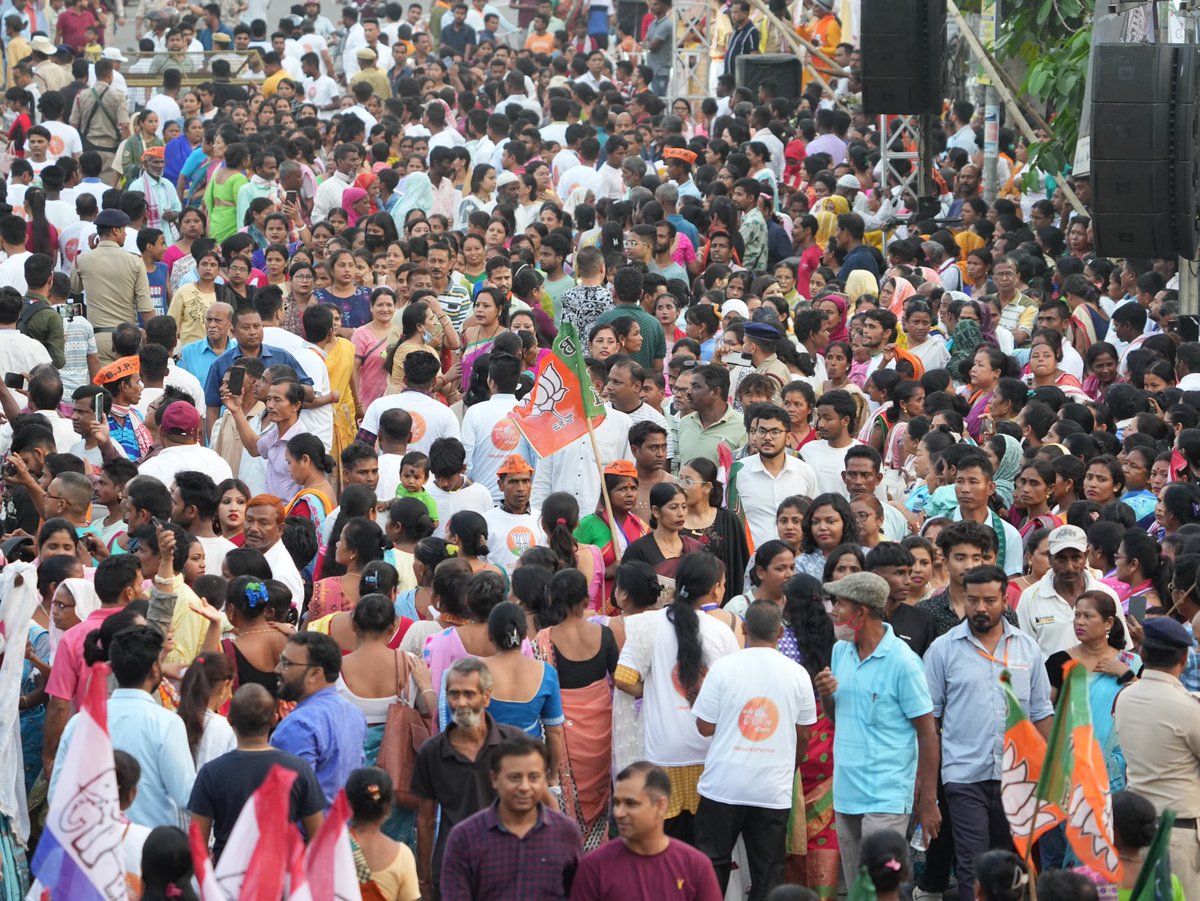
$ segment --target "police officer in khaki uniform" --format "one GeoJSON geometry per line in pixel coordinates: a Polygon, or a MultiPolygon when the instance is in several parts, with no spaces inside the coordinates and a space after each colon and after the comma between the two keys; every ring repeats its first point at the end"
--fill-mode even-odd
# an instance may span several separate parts
{"type": "Polygon", "coordinates": [[[116,173],[111,170],[118,144],[130,135],[130,118],[124,92],[113,87],[113,64],[111,60],[101,59],[95,63],[96,83],[90,87],[79,91],[69,118],[69,124],[79,131],[85,151],[90,150],[98,152],[102,159],[102,173],[114,186],[116,173]]]}
{"type": "Polygon", "coordinates": [[[1185,898],[1200,898],[1200,701],[1184,689],[1180,679],[1196,642],[1185,627],[1171,618],[1163,617],[1145,620],[1142,658],[1144,665],[1140,680],[1128,685],[1116,698],[1114,713],[1117,736],[1126,761],[1128,789],[1149,799],[1160,815],[1167,807],[1178,814],[1170,836],[1171,872],[1182,881],[1185,898]]]}
{"type": "Polygon", "coordinates": [[[755,373],[769,375],[776,384],[775,390],[777,403],[782,397],[782,389],[794,379],[788,367],[776,356],[776,346],[783,337],[783,332],[775,325],[769,322],[749,322],[744,325],[745,338],[742,350],[751,357],[755,373]]]}
{"type": "Polygon", "coordinates": [[[78,255],[71,278],[72,292],[84,291],[88,317],[94,327],[100,363],[109,363],[116,359],[112,349],[112,333],[119,324],[130,322],[139,324],[154,313],[145,266],[141,258],[127,252],[124,247],[129,217],[123,212],[109,209],[101,211],[94,221],[97,231],[95,247],[78,255]]]}

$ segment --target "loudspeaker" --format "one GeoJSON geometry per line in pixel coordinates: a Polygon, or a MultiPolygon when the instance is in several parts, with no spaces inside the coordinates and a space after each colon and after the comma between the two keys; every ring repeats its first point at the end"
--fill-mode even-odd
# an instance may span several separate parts
{"type": "Polygon", "coordinates": [[[1095,46],[1092,75],[1091,180],[1094,201],[1093,224],[1097,252],[1108,256],[1150,258],[1194,258],[1200,245],[1200,231],[1197,224],[1200,172],[1194,159],[1200,125],[1196,109],[1198,52],[1194,46],[1155,44],[1104,44],[1095,46]]]}
{"type": "Polygon", "coordinates": [[[797,56],[785,54],[774,54],[744,53],[739,55],[735,61],[735,74],[736,82],[739,87],[747,87],[756,94],[759,85],[765,83],[774,90],[775,96],[787,98],[794,101],[802,95],[802,63],[797,56]]]}
{"type": "Polygon", "coordinates": [[[946,0],[862,0],[861,24],[863,108],[869,115],[890,114],[941,113],[943,101],[942,76],[946,39],[946,0]]]}

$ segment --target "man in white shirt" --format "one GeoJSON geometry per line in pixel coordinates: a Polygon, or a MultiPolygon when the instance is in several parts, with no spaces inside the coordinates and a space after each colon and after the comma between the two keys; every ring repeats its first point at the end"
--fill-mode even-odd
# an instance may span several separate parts
{"type": "MultiPolygon", "coordinates": [[[[536,465],[531,503],[534,507],[540,509],[549,495],[556,491],[566,491],[575,497],[581,510],[594,511],[600,498],[601,482],[589,435],[583,435],[578,439],[539,460],[536,465]]],[[[601,468],[619,460],[632,460],[628,437],[632,424],[628,416],[606,404],[606,417],[594,430],[601,468]]]]}
{"type": "Polygon", "coordinates": [[[512,70],[505,76],[504,85],[508,95],[498,103],[496,108],[502,111],[506,109],[509,104],[515,104],[523,108],[528,109],[537,114],[540,120],[542,109],[537,99],[527,94],[526,89],[525,76],[518,70],[512,70]]]}
{"type": "Polygon", "coordinates": [[[24,306],[23,298],[12,295],[0,296],[0,374],[15,373],[31,373],[37,365],[51,363],[50,353],[43,344],[18,330],[18,321],[24,306]]]}
{"type": "Polygon", "coordinates": [[[565,203],[574,190],[581,187],[592,192],[597,196],[602,189],[602,179],[600,171],[596,167],[600,150],[599,141],[593,137],[588,137],[579,142],[579,163],[564,170],[559,181],[558,194],[565,203]]]}
{"type": "Polygon", "coordinates": [[[182,470],[175,473],[174,484],[171,488],[171,520],[199,541],[205,552],[205,574],[210,575],[220,575],[223,561],[227,553],[237,546],[216,532],[214,525],[220,501],[218,485],[211,474],[201,471],[182,470]]]}
{"type": "Polygon", "coordinates": [[[599,188],[596,193],[596,200],[607,198],[613,200],[621,200],[626,192],[621,168],[626,156],[628,145],[625,139],[618,135],[611,135],[605,145],[606,163],[598,169],[599,175],[599,188]]]}
{"type": "MultiPolygon", "coordinates": [[[[53,430],[56,449],[59,453],[69,453],[76,444],[80,443],[71,417],[64,417],[57,409],[62,400],[64,391],[62,381],[58,371],[48,361],[28,370],[30,377],[27,384],[28,412],[40,415],[53,430]]],[[[7,422],[0,426],[0,458],[7,454],[12,444],[12,424],[7,422]]],[[[25,397],[0,386],[0,392],[8,392],[18,406],[25,405],[25,397]]],[[[8,363],[0,357],[1,372],[19,371],[8,368],[8,363]]],[[[0,336],[7,336],[11,330],[0,325],[0,336]]],[[[4,345],[0,342],[0,355],[4,345]]]]}
{"type": "Polygon", "coordinates": [[[461,429],[457,418],[451,410],[432,396],[440,367],[434,354],[424,351],[414,351],[405,356],[403,364],[406,388],[398,394],[379,397],[368,406],[361,423],[358,439],[373,445],[379,432],[379,419],[385,411],[397,408],[405,410],[412,417],[412,427],[408,450],[429,453],[434,442],[442,438],[461,438],[461,429]]]}
{"type": "Polygon", "coordinates": [[[947,142],[947,149],[958,146],[972,156],[979,149],[975,131],[970,124],[975,112],[974,105],[966,100],[958,100],[952,106],[949,118],[950,124],[946,131],[951,134],[947,142]]]}
{"type": "Polygon", "coordinates": [[[776,650],[784,629],[780,606],[760,599],[751,603],[745,614],[746,648],[712,662],[692,709],[700,735],[712,736],[698,788],[700,799],[695,821],[696,847],[711,858],[722,893],[727,891],[734,845],[744,835],[750,873],[756,896],[763,897],[782,881],[788,819],[791,811],[797,749],[807,747],[809,729],[816,721],[815,695],[808,671],[776,650]]]}
{"type": "Polygon", "coordinates": [[[341,89],[333,78],[321,71],[319,57],[314,53],[305,53],[301,60],[304,73],[305,97],[308,102],[317,106],[319,118],[328,121],[340,108],[341,89]]]}
{"type": "Polygon", "coordinates": [[[434,535],[445,539],[449,522],[455,513],[465,510],[472,510],[485,517],[494,507],[490,491],[486,486],[472,481],[465,476],[466,462],[465,448],[457,438],[441,438],[434,442],[429,451],[431,477],[425,487],[438,506],[438,524],[434,535]]]}
{"type": "MultiPolygon", "coordinates": [[[[255,305],[264,321],[263,343],[289,352],[312,381],[314,399],[328,398],[332,392],[331,382],[323,351],[318,347],[295,334],[281,327],[283,319],[282,292],[277,286],[268,286],[259,290],[255,300],[255,305]]],[[[321,439],[327,449],[333,447],[334,404],[327,403],[320,406],[308,407],[301,410],[299,418],[306,429],[321,439]]],[[[332,329],[332,314],[327,310],[329,328],[332,329]]],[[[325,337],[314,335],[319,341],[325,337]]]]}
{"type": "Polygon", "coordinates": [[[25,261],[33,254],[26,249],[27,234],[26,221],[19,216],[13,215],[0,219],[0,248],[5,256],[0,265],[0,285],[13,287],[23,295],[27,292],[28,288],[24,272],[25,261]]]}
{"type": "Polygon", "coordinates": [[[750,425],[749,433],[759,452],[735,462],[729,477],[730,508],[735,510],[745,523],[755,547],[777,537],[776,513],[781,502],[795,495],[814,497],[819,493],[816,473],[808,463],[786,453],[786,436],[791,427],[789,415],[782,408],[764,405],[750,425]]]}
{"type": "Polygon", "coordinates": [[[514,393],[521,373],[521,364],[511,354],[492,351],[488,373],[488,387],[491,393],[490,399],[473,405],[466,410],[461,427],[462,440],[467,454],[467,473],[472,480],[488,487],[494,502],[500,503],[504,497],[497,479],[499,467],[515,454],[531,460],[531,452],[509,414],[518,403],[514,393]]]}
{"type": "MultiPolygon", "coordinates": [[[[1054,528],[1049,537],[1050,570],[1040,580],[1023,591],[1017,606],[1018,627],[1036,640],[1045,658],[1079,644],[1074,632],[1075,604],[1080,595],[1089,591],[1099,591],[1109,595],[1114,601],[1117,615],[1124,624],[1125,618],[1123,607],[1112,589],[1092,576],[1087,567],[1088,537],[1082,528],[1070,525],[1054,528]]],[[[1132,647],[1129,630],[1125,629],[1126,647],[1132,647]]]]}
{"type": "Polygon", "coordinates": [[[1071,313],[1069,305],[1063,300],[1044,302],[1039,308],[1036,323],[1037,329],[1049,329],[1058,333],[1062,338],[1062,359],[1058,367],[1082,382],[1084,369],[1084,361],[1067,336],[1071,313]]]}
{"type": "Polygon", "coordinates": [[[514,454],[509,456],[499,468],[496,480],[501,491],[501,499],[498,505],[484,515],[488,528],[488,561],[510,573],[516,566],[522,553],[530,547],[544,544],[546,539],[539,520],[540,511],[532,508],[529,503],[532,486],[533,468],[522,455],[514,454]]]}
{"type": "Polygon", "coordinates": [[[340,208],[344,192],[351,185],[354,175],[359,168],[361,161],[358,146],[351,144],[341,144],[335,148],[333,157],[335,169],[316,189],[312,213],[312,221],[316,222],[323,221],[331,210],[340,208]]]}
{"type": "Polygon", "coordinates": [[[782,181],[784,162],[784,144],[770,129],[768,125],[772,118],[769,108],[765,106],[757,106],[752,114],[751,123],[755,130],[751,135],[750,140],[760,142],[766,146],[771,155],[771,159],[767,164],[774,175],[777,182],[782,181]]]}
{"type": "Polygon", "coordinates": [[[281,539],[285,513],[284,502],[271,495],[258,495],[250,500],[246,508],[244,524],[245,546],[261,551],[271,568],[272,578],[286,584],[292,595],[292,607],[300,611],[304,603],[304,587],[301,575],[281,539]]]}
{"type": "Polygon", "coordinates": [[[189,470],[205,473],[218,483],[232,477],[232,471],[227,462],[216,452],[198,443],[201,426],[200,412],[192,405],[184,401],[175,401],[162,410],[159,430],[162,437],[163,449],[139,464],[139,474],[153,476],[169,488],[174,482],[176,473],[189,470]]]}
{"type": "Polygon", "coordinates": [[[980,451],[971,453],[963,458],[957,466],[954,485],[958,507],[951,516],[954,521],[974,521],[991,528],[996,534],[998,543],[997,564],[1010,576],[1019,575],[1023,568],[1023,549],[1021,536],[1017,529],[989,508],[988,502],[995,489],[992,462],[980,451]]]}
{"type": "Polygon", "coordinates": [[[816,427],[821,440],[809,442],[800,451],[800,457],[811,465],[823,490],[840,494],[849,501],[850,493],[840,476],[845,470],[845,455],[850,447],[860,444],[851,434],[850,425],[857,413],[855,401],[847,391],[835,390],[824,393],[819,397],[816,409],[816,427]]]}

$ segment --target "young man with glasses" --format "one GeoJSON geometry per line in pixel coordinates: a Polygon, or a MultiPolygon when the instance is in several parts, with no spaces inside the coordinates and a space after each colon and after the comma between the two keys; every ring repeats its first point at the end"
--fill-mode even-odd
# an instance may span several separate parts
{"type": "Polygon", "coordinates": [[[791,422],[786,411],[773,404],[761,404],[752,413],[750,431],[754,436],[758,452],[736,462],[731,471],[729,482],[729,508],[735,510],[745,523],[755,546],[777,537],[776,513],[781,502],[795,495],[812,497],[819,493],[816,474],[809,464],[786,453],[786,436],[791,422]]]}

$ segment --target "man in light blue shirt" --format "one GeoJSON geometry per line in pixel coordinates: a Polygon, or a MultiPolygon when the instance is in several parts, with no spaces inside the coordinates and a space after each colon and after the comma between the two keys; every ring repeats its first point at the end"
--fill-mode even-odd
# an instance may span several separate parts
{"type": "Polygon", "coordinates": [[[352,771],[365,765],[363,746],[366,735],[366,721],[359,709],[339,695],[334,685],[340,673],[342,657],[340,647],[329,636],[313,632],[299,632],[289,638],[276,669],[279,679],[279,696],[282,700],[298,702],[296,708],[277,727],[271,738],[271,746],[302,758],[312,767],[328,804],[332,802],[343,787],[352,771]]]}
{"type": "Polygon", "coordinates": [[[1034,726],[1048,739],[1054,712],[1046,668],[1037,642],[1004,619],[1008,578],[1000,567],[983,565],[970,570],[963,577],[966,596],[964,621],[934,641],[923,659],[935,717],[942,722],[942,775],[953,834],[960,899],[975,899],[975,858],[993,847],[993,824],[1002,824],[1008,836],[1000,779],[1003,765],[1003,741],[1007,717],[1007,702],[1000,676],[1007,670],[1013,690],[1034,726]]]}
{"type": "Polygon", "coordinates": [[[229,304],[219,301],[212,304],[205,313],[205,338],[186,344],[182,347],[179,359],[179,365],[198,379],[202,385],[206,382],[209,369],[215,361],[236,343],[231,334],[233,309],[229,304]]]}
{"type": "MultiPolygon", "coordinates": [[[[107,707],[108,727],[114,749],[126,752],[138,761],[141,771],[136,797],[126,813],[130,821],[150,828],[179,825],[186,810],[195,777],[195,767],[183,721],[178,715],[163,708],[152,695],[163,680],[159,661],[165,640],[157,629],[145,625],[130,627],[117,633],[109,646],[109,659],[117,685],[109,699],[107,707]]],[[[63,762],[78,720],[76,716],[68,722],[57,750],[51,784],[62,776],[63,762]]]]}
{"type": "Polygon", "coordinates": [[[937,836],[941,818],[936,797],[938,751],[933,709],[921,659],[897,636],[883,618],[890,591],[887,581],[874,573],[860,572],[823,585],[834,601],[835,643],[830,666],[814,680],[825,712],[835,723],[833,802],[843,870],[847,883],[852,885],[859,871],[861,842],[869,835],[886,830],[905,834],[914,805],[927,840],[937,836]]]}

